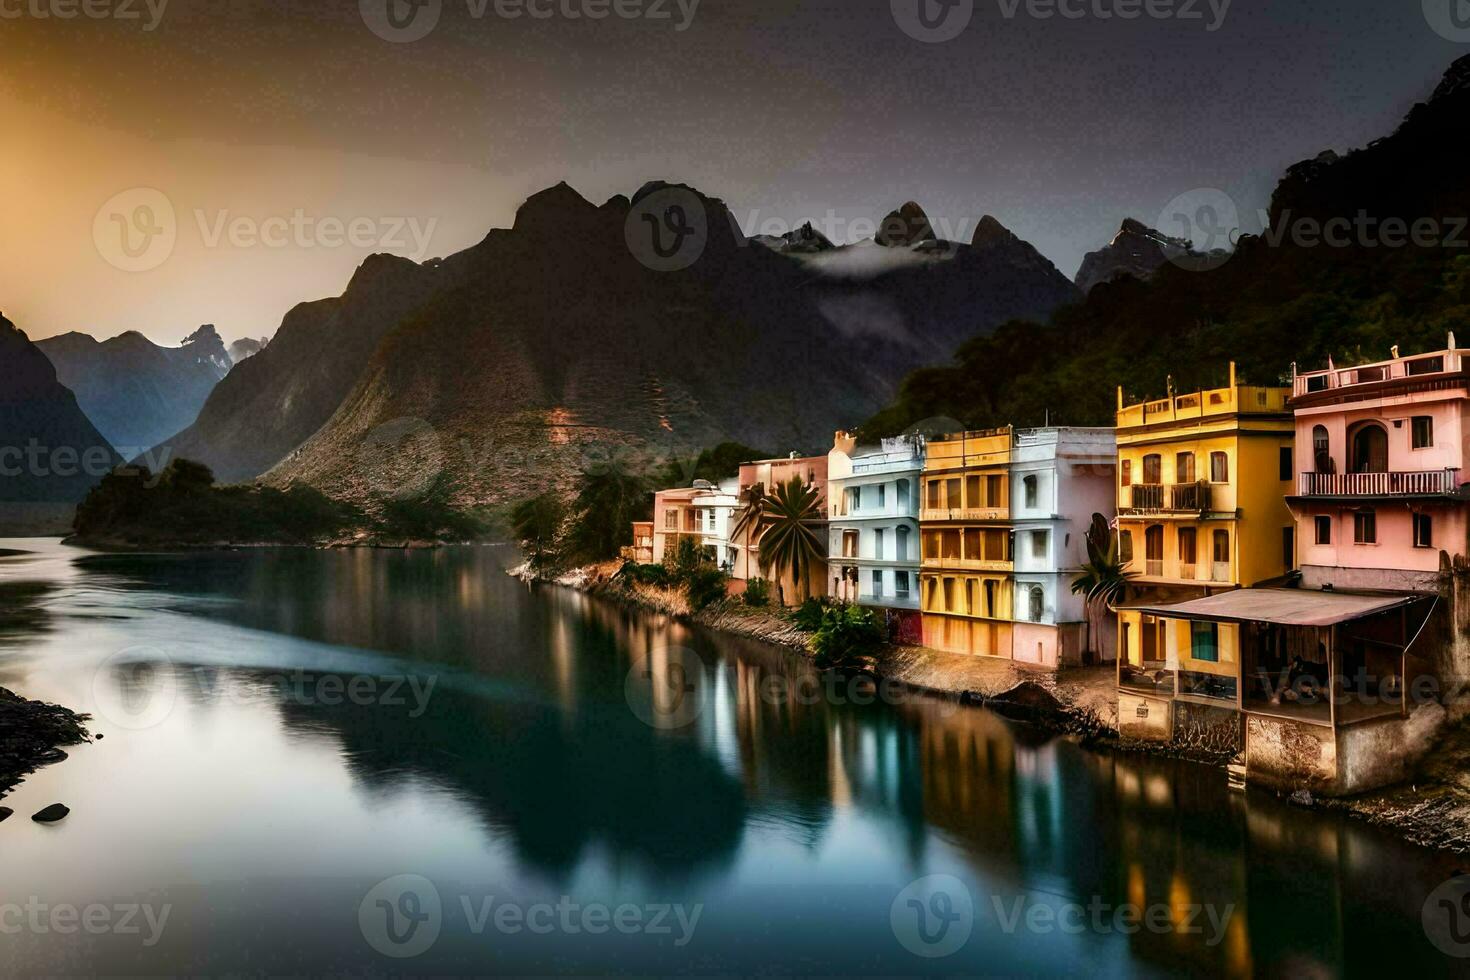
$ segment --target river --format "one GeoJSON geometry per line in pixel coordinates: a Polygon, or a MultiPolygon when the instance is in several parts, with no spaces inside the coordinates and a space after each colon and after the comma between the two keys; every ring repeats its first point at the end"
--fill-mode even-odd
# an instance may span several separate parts
{"type": "Polygon", "coordinates": [[[0,561],[0,686],[92,713],[100,739],[30,777],[4,800],[17,814],[0,826],[0,939],[7,973],[668,974],[1343,975],[1465,972],[1428,939],[1420,911],[1456,863],[1339,815],[1289,807],[1268,793],[1230,793],[1221,771],[1182,762],[1097,751],[984,711],[937,699],[822,679],[792,653],[618,608],[558,587],[528,587],[503,573],[513,554],[497,546],[413,552],[262,550],[174,555],[107,555],[19,538],[0,561]],[[53,801],[73,809],[54,826],[26,819],[53,801]]]}

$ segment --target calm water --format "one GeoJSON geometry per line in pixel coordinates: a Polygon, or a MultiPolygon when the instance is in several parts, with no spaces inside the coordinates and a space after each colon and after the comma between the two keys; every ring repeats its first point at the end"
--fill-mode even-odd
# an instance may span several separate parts
{"type": "Polygon", "coordinates": [[[496,547],[428,552],[267,552],[112,557],[27,539],[0,544],[32,553],[0,559],[0,685],[93,712],[104,739],[31,777],[5,800],[18,814],[0,827],[0,938],[5,973],[730,973],[1128,975],[1221,973],[1305,976],[1460,969],[1426,940],[1420,907],[1455,865],[1355,823],[1228,791],[1218,770],[1091,751],[984,712],[930,699],[859,705],[792,686],[812,676],[788,654],[619,610],[557,588],[529,590],[502,574],[508,553],[496,547]],[[74,808],[64,823],[42,827],[24,817],[56,800],[74,808]],[[1155,911],[1154,926],[1128,932],[1127,903],[1155,911]]]}

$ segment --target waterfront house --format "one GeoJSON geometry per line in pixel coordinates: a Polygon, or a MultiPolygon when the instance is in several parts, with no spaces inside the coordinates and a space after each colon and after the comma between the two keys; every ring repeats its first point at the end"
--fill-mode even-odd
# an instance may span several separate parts
{"type": "Polygon", "coordinates": [[[1070,588],[1087,556],[1086,535],[1094,513],[1111,519],[1115,506],[1116,442],[1112,428],[1048,427],[1015,431],[1010,464],[1010,520],[1014,535],[1013,562],[1013,655],[1016,660],[1053,668],[1113,659],[1116,627],[1110,612],[1096,609],[1090,616],[1083,596],[1074,594],[1070,588]]]}
{"type": "Polygon", "coordinates": [[[1120,553],[1131,576],[1127,599],[1118,610],[1119,728],[1127,736],[1170,740],[1177,728],[1238,727],[1240,635],[1234,623],[1161,616],[1158,607],[1282,579],[1295,566],[1295,521],[1285,502],[1294,478],[1294,424],[1287,402],[1291,389],[1240,384],[1232,362],[1227,386],[1127,405],[1119,388],[1116,435],[1118,448],[1117,529],[1120,553]]]}
{"type": "Polygon", "coordinates": [[[951,652],[1007,657],[1012,656],[1014,612],[1010,485],[1012,429],[1006,428],[962,433],[927,443],[920,502],[921,563],[920,596],[923,644],[951,652]]]}
{"type": "Polygon", "coordinates": [[[1297,432],[1297,484],[1288,502],[1298,519],[1302,585],[1313,589],[1382,590],[1439,596],[1444,629],[1434,645],[1433,670],[1445,682],[1460,687],[1470,680],[1470,606],[1458,596],[1470,538],[1470,494],[1467,490],[1466,452],[1470,429],[1470,351],[1458,350],[1452,333],[1444,350],[1344,368],[1329,367],[1294,375],[1293,405],[1297,432]]]}
{"type": "Polygon", "coordinates": [[[633,544],[628,548],[624,549],[624,557],[640,564],[648,564],[653,562],[654,522],[633,522],[632,529],[633,544]]]}
{"type": "MultiPolygon", "coordinates": [[[[752,461],[741,464],[735,488],[739,504],[742,508],[753,490],[770,492],[795,477],[816,490],[820,504],[818,519],[812,522],[813,532],[824,545],[828,538],[828,455],[803,457],[794,452],[786,457],[752,461]]],[[[732,593],[743,592],[745,582],[754,577],[765,577],[759,561],[759,534],[747,531],[729,542],[731,550],[732,593]]],[[[827,565],[824,559],[810,569],[805,585],[808,596],[826,595],[827,565]]],[[[799,602],[803,589],[788,572],[772,583],[790,605],[799,602]]]]}
{"type": "MultiPolygon", "coordinates": [[[[718,484],[696,479],[691,487],[662,490],[655,493],[654,514],[650,560],[655,563],[663,563],[666,555],[672,554],[680,538],[689,536],[702,548],[710,559],[728,571],[734,568],[738,555],[730,540],[732,516],[739,503],[738,486],[733,480],[718,484]]],[[[634,524],[635,542],[639,527],[634,524]]]]}
{"type": "Polygon", "coordinates": [[[906,436],[883,440],[876,446],[859,447],[854,435],[839,430],[828,458],[829,528],[828,594],[843,600],[885,609],[890,620],[897,622],[899,636],[920,639],[919,608],[919,498],[925,451],[923,437],[906,436]]]}

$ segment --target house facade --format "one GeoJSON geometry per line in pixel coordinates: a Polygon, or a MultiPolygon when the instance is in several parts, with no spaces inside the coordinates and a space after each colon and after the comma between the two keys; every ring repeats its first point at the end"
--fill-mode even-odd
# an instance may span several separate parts
{"type": "Polygon", "coordinates": [[[1287,403],[1291,389],[1239,384],[1232,363],[1227,386],[1128,405],[1119,389],[1117,420],[1117,524],[1120,553],[1131,576],[1127,599],[1118,609],[1119,730],[1132,737],[1163,739],[1172,737],[1177,713],[1201,717],[1213,706],[1233,712],[1239,708],[1241,638],[1236,624],[1215,620],[1196,622],[1156,614],[1157,607],[1264,583],[1283,577],[1295,567],[1295,519],[1285,503],[1295,477],[1295,425],[1287,403]]]}
{"type": "Polygon", "coordinates": [[[838,431],[828,457],[829,505],[828,594],[845,601],[910,613],[917,623],[920,564],[919,500],[925,452],[921,436],[883,439],[879,445],[860,447],[852,434],[838,431]]]}
{"type": "MultiPolygon", "coordinates": [[[[734,490],[738,505],[752,488],[759,486],[769,492],[795,477],[816,489],[820,503],[818,519],[812,522],[813,532],[824,546],[829,539],[828,522],[829,500],[828,469],[829,457],[825,455],[803,457],[793,453],[786,457],[748,462],[741,465],[734,490]]],[[[743,583],[751,578],[764,577],[759,561],[759,536],[751,533],[744,533],[729,542],[732,552],[731,574],[734,581],[732,592],[743,592],[743,583]]],[[[814,565],[807,578],[804,591],[811,596],[825,595],[827,587],[827,563],[825,559],[814,565]]],[[[798,603],[803,592],[802,583],[795,582],[788,572],[772,584],[778,587],[788,604],[798,603]]]]}
{"type": "MultiPolygon", "coordinates": [[[[680,538],[691,537],[722,568],[732,571],[739,556],[730,539],[732,517],[739,503],[738,488],[735,481],[726,481],[719,485],[699,479],[690,487],[658,491],[654,496],[654,514],[650,560],[654,563],[664,563],[666,556],[672,555],[680,538]]],[[[635,548],[639,524],[634,524],[635,548]]]]}
{"type": "Polygon", "coordinates": [[[928,442],[922,477],[920,507],[921,564],[920,599],[923,645],[958,653],[1006,657],[1012,656],[1014,608],[1010,479],[1012,429],[1006,428],[964,433],[928,442]]]}
{"type": "Polygon", "coordinates": [[[1010,457],[1010,520],[1014,535],[1013,560],[1013,658],[1049,668],[1114,659],[1116,628],[1111,612],[1099,609],[1089,611],[1083,598],[1070,588],[1087,556],[1086,537],[1093,513],[1112,519],[1115,503],[1116,442],[1112,428],[1051,427],[1016,431],[1010,457]]]}

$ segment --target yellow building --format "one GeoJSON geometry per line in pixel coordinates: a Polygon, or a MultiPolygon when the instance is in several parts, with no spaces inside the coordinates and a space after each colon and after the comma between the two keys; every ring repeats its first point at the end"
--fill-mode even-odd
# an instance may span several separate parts
{"type": "Polygon", "coordinates": [[[1012,654],[1013,587],[1009,473],[1013,432],[1008,428],[966,433],[928,442],[920,500],[921,569],[920,578],[923,644],[952,652],[1008,657],[1012,654]]]}
{"type": "Polygon", "coordinates": [[[1238,625],[1160,618],[1128,608],[1185,600],[1271,581],[1295,568],[1294,521],[1284,499],[1292,492],[1294,425],[1287,403],[1291,389],[1238,384],[1233,362],[1228,386],[1125,406],[1121,388],[1118,397],[1118,530],[1121,556],[1132,574],[1128,599],[1119,611],[1120,726],[1136,737],[1172,738],[1177,702],[1239,708],[1239,646],[1238,625]]]}

